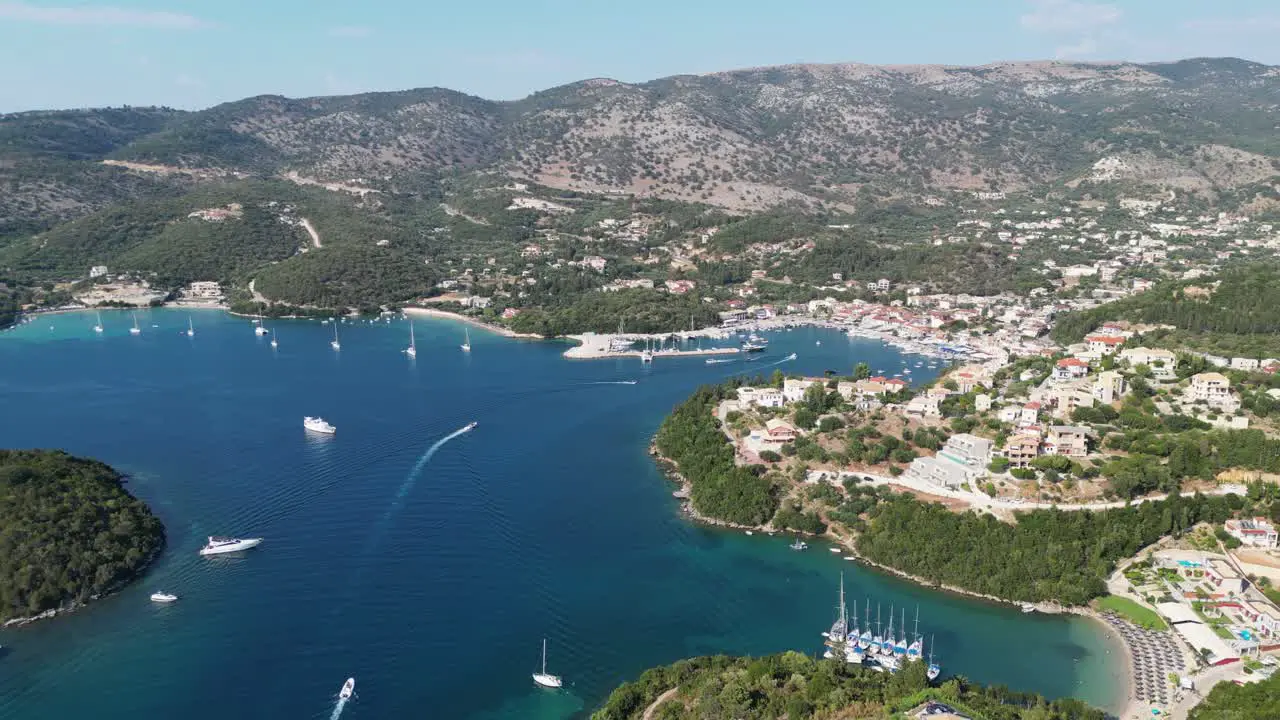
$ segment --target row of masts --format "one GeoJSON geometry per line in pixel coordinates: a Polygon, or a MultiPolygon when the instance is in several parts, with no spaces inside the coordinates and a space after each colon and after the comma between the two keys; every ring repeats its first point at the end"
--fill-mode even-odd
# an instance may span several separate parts
{"type": "MultiPolygon", "coordinates": [[[[846,659],[851,662],[860,662],[868,655],[891,670],[897,670],[896,659],[903,658],[910,661],[923,659],[923,637],[919,633],[919,609],[917,605],[912,642],[907,642],[905,608],[901,612],[901,620],[896,633],[894,626],[895,612],[891,605],[889,612],[889,622],[886,630],[881,621],[881,607],[878,603],[873,635],[870,615],[870,599],[864,605],[864,621],[862,627],[850,627],[850,618],[846,604],[842,573],[840,583],[839,604],[837,608],[837,619],[828,635],[828,645],[845,651],[846,659]],[[888,659],[892,662],[885,663],[879,658],[888,659]]],[[[934,679],[941,670],[933,661],[933,644],[931,640],[927,673],[930,679],[934,679]]],[[[853,616],[856,624],[857,609],[855,600],[853,616]]]]}

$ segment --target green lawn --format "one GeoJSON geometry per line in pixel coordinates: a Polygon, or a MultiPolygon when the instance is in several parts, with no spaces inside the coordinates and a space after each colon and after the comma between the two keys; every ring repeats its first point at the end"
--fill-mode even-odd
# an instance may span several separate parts
{"type": "Polygon", "coordinates": [[[1129,599],[1122,597],[1109,595],[1096,600],[1099,610],[1113,612],[1144,628],[1155,630],[1165,630],[1169,627],[1157,613],[1129,599]]]}

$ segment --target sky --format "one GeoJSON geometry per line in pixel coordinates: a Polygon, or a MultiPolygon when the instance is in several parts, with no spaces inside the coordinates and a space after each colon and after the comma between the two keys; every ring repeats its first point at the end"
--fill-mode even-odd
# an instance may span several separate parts
{"type": "Polygon", "coordinates": [[[1232,56],[1280,66],[1280,3],[1273,0],[887,0],[473,0],[461,2],[401,0],[0,0],[0,111],[153,104],[192,110],[263,93],[297,97],[441,86],[492,99],[516,99],[542,89],[596,76],[637,83],[665,76],[791,63],[947,64],[973,65],[1012,60],[1154,60],[1232,56]]]}

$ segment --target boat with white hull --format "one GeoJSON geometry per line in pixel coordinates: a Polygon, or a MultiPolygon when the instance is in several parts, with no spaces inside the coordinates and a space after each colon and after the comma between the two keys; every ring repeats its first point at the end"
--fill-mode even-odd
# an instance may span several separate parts
{"type": "Polygon", "coordinates": [[[552,688],[558,688],[562,687],[563,681],[559,676],[547,673],[546,666],[546,641],[544,637],[542,652],[542,667],[541,671],[532,675],[534,682],[543,687],[552,688]]]}
{"type": "Polygon", "coordinates": [[[247,539],[210,536],[206,545],[201,549],[199,554],[206,556],[244,551],[257,546],[262,542],[263,538],[247,538],[247,539]]]}
{"type": "Polygon", "coordinates": [[[159,603],[169,603],[177,601],[180,598],[176,595],[160,591],[153,593],[150,597],[151,601],[159,603]]]}
{"type": "Polygon", "coordinates": [[[304,428],[309,431],[325,434],[336,434],[336,427],[319,417],[306,416],[304,419],[304,428]]]}
{"type": "Polygon", "coordinates": [[[343,685],[338,696],[339,700],[347,700],[353,696],[355,683],[354,678],[348,678],[343,685]]]}

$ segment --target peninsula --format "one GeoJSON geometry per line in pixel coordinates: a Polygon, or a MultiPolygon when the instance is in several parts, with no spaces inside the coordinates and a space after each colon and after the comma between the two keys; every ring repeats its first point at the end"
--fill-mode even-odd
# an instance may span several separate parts
{"type": "Polygon", "coordinates": [[[0,450],[0,620],[4,625],[21,624],[76,608],[119,589],[138,577],[165,546],[165,529],[144,503],[131,495],[123,486],[123,476],[106,464],[57,451],[37,450],[0,450]]]}

